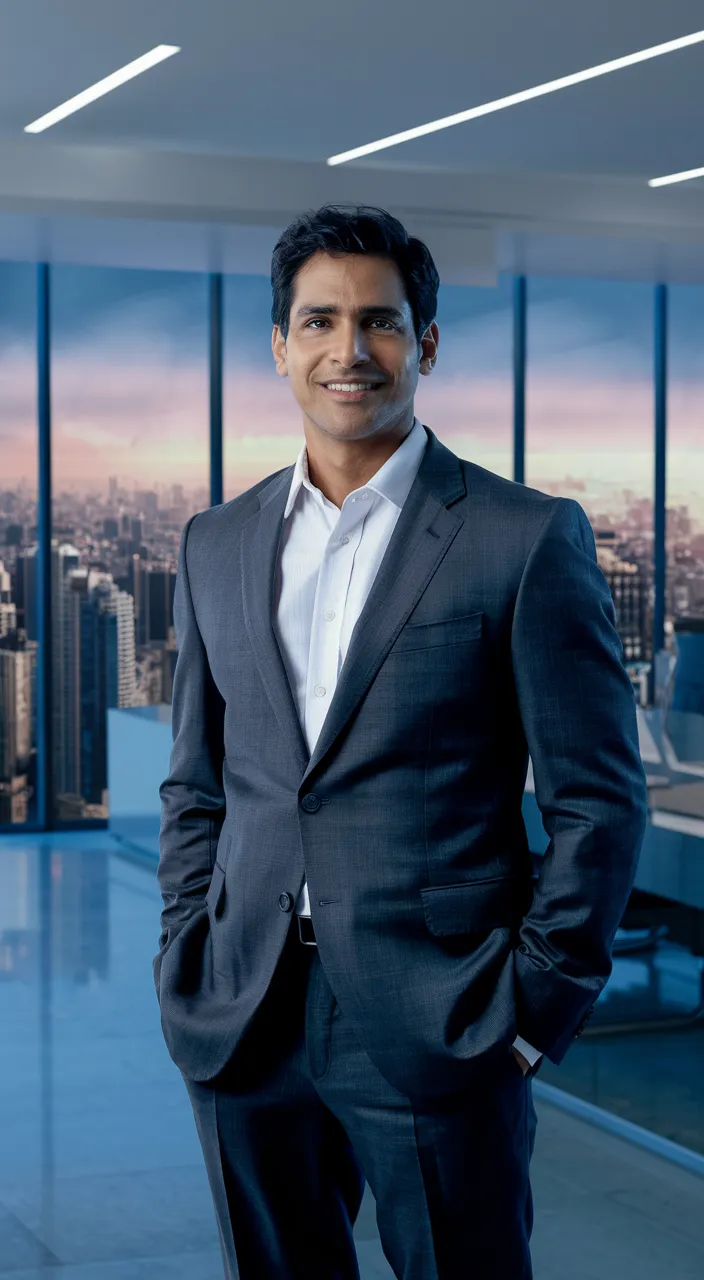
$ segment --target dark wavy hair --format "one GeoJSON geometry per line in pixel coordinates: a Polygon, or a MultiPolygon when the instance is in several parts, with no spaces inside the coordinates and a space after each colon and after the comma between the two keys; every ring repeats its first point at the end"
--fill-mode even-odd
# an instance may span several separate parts
{"type": "Polygon", "coordinates": [[[308,259],[321,250],[333,255],[366,254],[386,257],[395,263],[401,275],[413,316],[415,333],[418,342],[436,317],[439,276],[430,252],[422,241],[409,235],[400,221],[383,209],[367,206],[326,205],[316,211],[309,211],[296,218],[283,232],[274,248],[271,269],[272,299],[271,320],[287,336],[296,274],[308,259]]]}

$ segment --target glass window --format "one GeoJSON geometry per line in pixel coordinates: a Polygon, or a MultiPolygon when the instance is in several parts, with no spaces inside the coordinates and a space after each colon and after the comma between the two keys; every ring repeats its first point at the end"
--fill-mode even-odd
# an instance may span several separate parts
{"type": "Polygon", "coordinates": [[[704,619],[704,289],[700,286],[670,286],[669,349],[667,481],[667,572],[666,617],[667,631],[671,635],[675,620],[684,617],[704,619]]]}
{"type": "Polygon", "coordinates": [[[659,793],[659,807],[700,819],[704,817],[704,611],[704,289],[700,286],[672,286],[669,291],[668,429],[666,479],[666,653],[663,657],[662,679],[671,772],[670,787],[659,793]]]}
{"type": "Polygon", "coordinates": [[[31,264],[0,262],[0,828],[36,821],[36,705],[38,642],[36,607],[37,469],[36,272],[31,264]]]}
{"type": "Polygon", "coordinates": [[[277,376],[271,350],[271,288],[269,276],[229,275],[224,280],[223,297],[223,437],[224,501],[231,499],[274,472],[294,463],[304,441],[301,413],[286,379],[277,376]]]}
{"type": "Polygon", "coordinates": [[[106,732],[107,708],[151,705],[170,701],[175,652],[172,607],[180,533],[190,514],[210,506],[207,324],[207,277],[197,274],[57,266],[52,279],[53,360],[53,534],[52,538],[54,775],[57,821],[108,817],[106,732]]]}
{"type": "Polygon", "coordinates": [[[508,478],[513,479],[512,280],[502,276],[496,288],[486,288],[442,285],[439,292],[437,318],[440,335],[437,364],[430,376],[419,378],[416,406],[417,415],[455,454],[508,478]]]}
{"type": "MultiPolygon", "coordinates": [[[[681,771],[664,733],[661,707],[648,705],[638,673],[652,657],[654,432],[653,363],[653,285],[589,280],[530,280],[529,285],[526,483],[541,490],[577,499],[593,525],[599,562],[611,587],[626,663],[643,706],[638,707],[639,739],[648,787],[648,822],[634,888],[613,944],[613,970],[585,1031],[558,1069],[545,1059],[541,1080],[697,1151],[704,1150],[704,1127],[700,1092],[701,1030],[694,1024],[702,993],[702,960],[695,950],[694,905],[701,905],[700,852],[690,814],[701,816],[701,778],[681,771]]],[[[687,452],[671,469],[668,504],[695,503],[696,478],[686,479],[697,458],[688,424],[695,417],[697,392],[690,378],[685,392],[680,371],[671,389],[671,409],[679,397],[679,418],[672,412],[670,447],[687,452]]],[[[687,526],[678,515],[667,541],[671,574],[677,534],[687,526]]],[[[696,329],[691,334],[690,366],[696,363],[696,329]]],[[[689,325],[683,308],[675,330],[689,325]]],[[[680,368],[687,363],[680,347],[680,368]]]]}
{"type": "Polygon", "coordinates": [[[644,283],[531,278],[528,285],[525,483],[533,488],[578,500],[593,526],[599,562],[611,588],[626,661],[636,681],[652,660],[653,564],[653,487],[654,483],[652,286],[644,283]]]}

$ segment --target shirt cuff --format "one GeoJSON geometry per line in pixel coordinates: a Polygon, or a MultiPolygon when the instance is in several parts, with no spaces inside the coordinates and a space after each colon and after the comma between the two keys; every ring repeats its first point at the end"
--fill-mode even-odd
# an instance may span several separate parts
{"type": "Polygon", "coordinates": [[[543,1056],[541,1051],[537,1050],[526,1041],[519,1036],[517,1036],[512,1045],[519,1050],[529,1063],[531,1067],[543,1056]]]}

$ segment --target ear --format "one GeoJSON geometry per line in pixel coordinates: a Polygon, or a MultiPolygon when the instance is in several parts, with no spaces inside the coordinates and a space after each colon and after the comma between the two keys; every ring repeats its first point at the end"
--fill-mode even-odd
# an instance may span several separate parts
{"type": "Polygon", "coordinates": [[[436,361],[439,343],[439,332],[437,324],[433,321],[421,339],[421,356],[419,370],[422,375],[427,376],[430,374],[436,361]]]}
{"type": "Polygon", "coordinates": [[[288,376],[287,362],[286,357],[286,341],[279,326],[275,325],[272,332],[272,351],[278,376],[284,377],[288,376]]]}

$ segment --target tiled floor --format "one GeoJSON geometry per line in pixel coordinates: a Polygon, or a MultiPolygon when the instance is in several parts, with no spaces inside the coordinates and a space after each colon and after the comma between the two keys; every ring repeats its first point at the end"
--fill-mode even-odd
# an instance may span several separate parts
{"type": "MultiPolygon", "coordinates": [[[[183,1082],[163,1043],[150,971],[158,940],[160,900],[153,867],[117,857],[109,833],[0,838],[0,1280],[221,1280],[222,1270],[214,1217],[193,1120],[183,1082]],[[51,911],[39,910],[51,897],[51,911]]],[[[704,1180],[536,1099],[539,1122],[533,1173],[536,1219],[532,1245],[536,1280],[598,1280],[611,1273],[646,1280],[700,1280],[704,1272],[704,1180]]],[[[641,1123],[667,1110],[676,1139],[683,1142],[701,1126],[702,1099],[695,1096],[694,1077],[702,1040],[680,1034],[648,1042],[578,1043],[549,1079],[561,1087],[578,1080],[584,1097],[592,1080],[640,1079],[622,1097],[646,1099],[628,1113],[641,1123]],[[692,1081],[691,1097],[675,1107],[686,1077],[692,1081]]],[[[355,1229],[362,1280],[392,1276],[378,1242],[373,1199],[368,1190],[355,1229]]],[[[610,1094],[602,1088],[598,1100],[603,1107],[610,1094]]]]}

